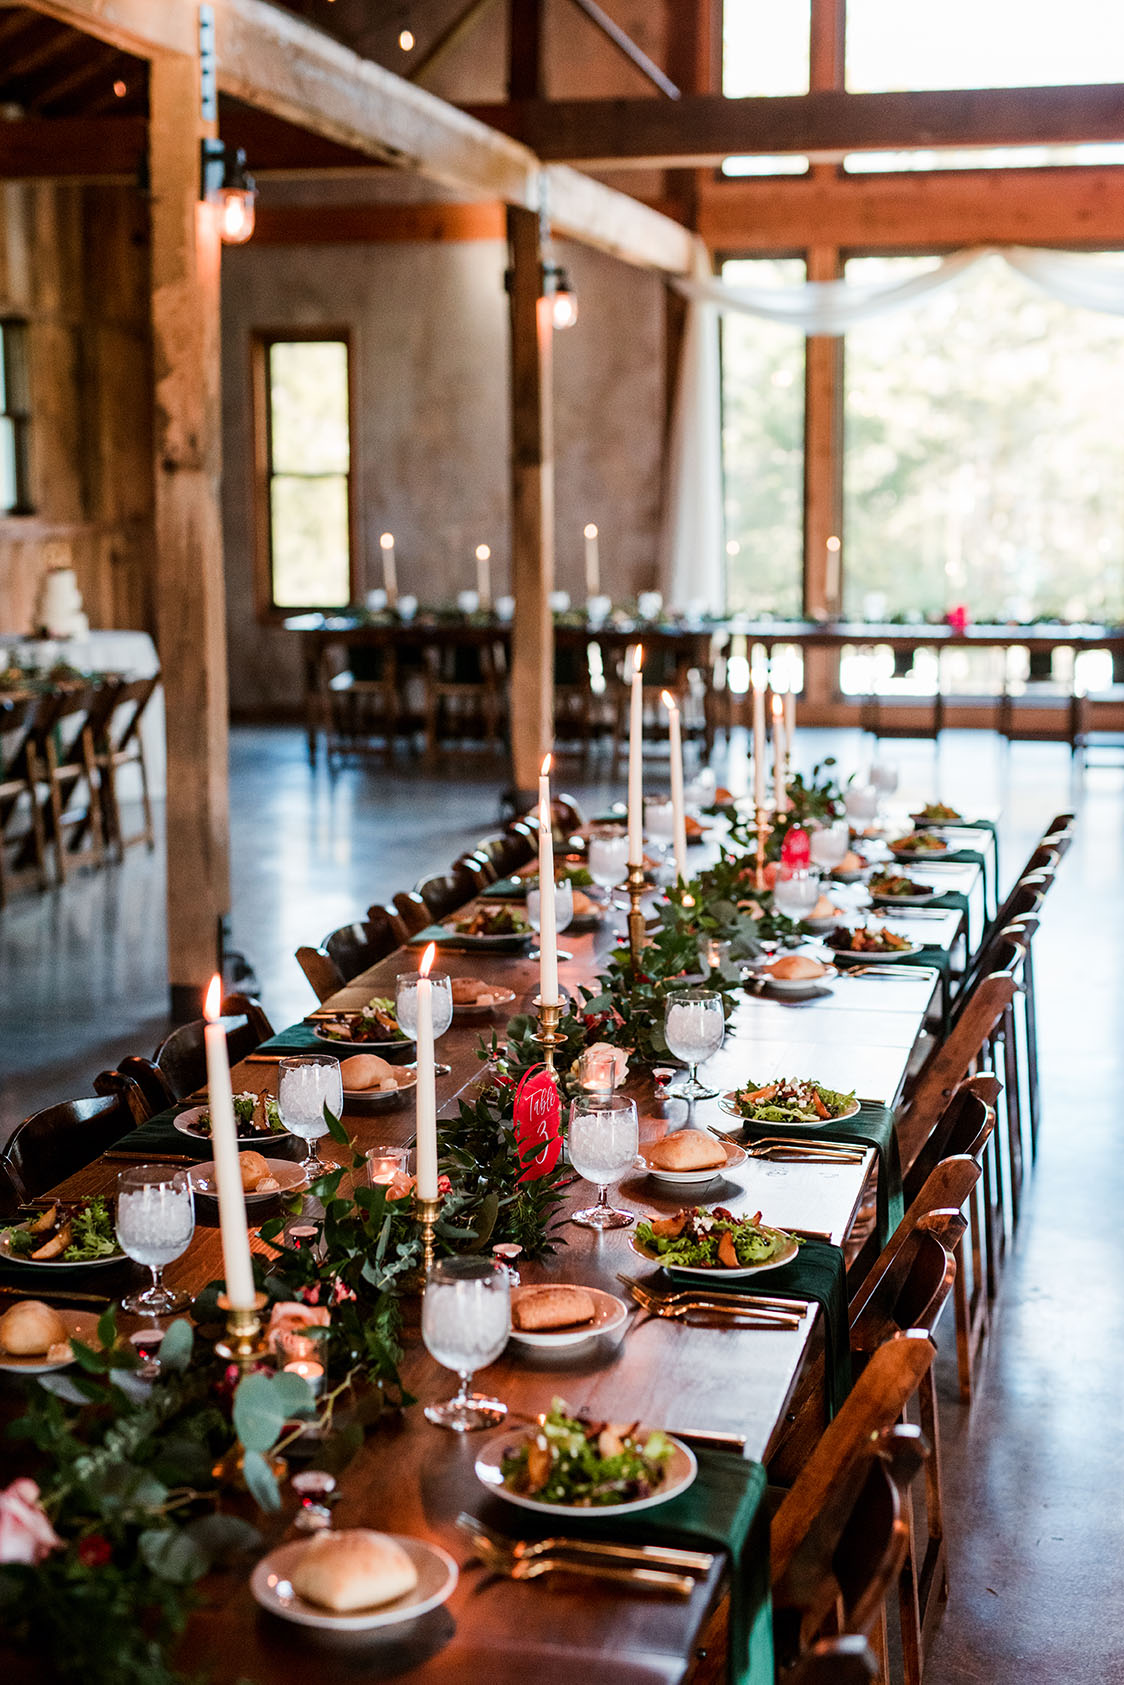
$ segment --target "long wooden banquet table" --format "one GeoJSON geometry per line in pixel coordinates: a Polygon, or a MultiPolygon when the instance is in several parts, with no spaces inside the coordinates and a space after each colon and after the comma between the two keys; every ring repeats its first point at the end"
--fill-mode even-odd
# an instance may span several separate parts
{"type": "MultiPolygon", "coordinates": [[[[527,1535],[529,1517],[486,1495],[472,1469],[483,1435],[455,1435],[427,1424],[419,1405],[450,1395],[455,1381],[424,1350],[414,1323],[401,1369],[405,1385],[419,1401],[370,1436],[342,1476],[334,1526],[373,1526],[438,1542],[465,1566],[450,1602],[392,1636],[312,1634],[259,1612],[242,1572],[211,1575],[206,1606],[191,1620],[183,1658],[221,1680],[296,1681],[313,1669],[328,1683],[375,1675],[435,1685],[487,1678],[494,1685],[521,1685],[539,1673],[557,1685],[586,1685],[595,1669],[629,1685],[676,1685],[690,1675],[701,1634],[724,1586],[727,1564],[721,1556],[686,1601],[563,1578],[521,1584],[485,1577],[453,1525],[466,1509],[508,1533],[527,1535]]],[[[824,1352],[818,1308],[813,1302],[795,1331],[714,1329],[632,1315],[623,1332],[547,1357],[510,1347],[476,1382],[524,1416],[549,1408],[555,1396],[593,1416],[709,1435],[735,1435],[742,1456],[764,1461],[779,1438],[801,1377],[824,1352]]],[[[917,1042],[939,1016],[937,971],[905,967],[892,976],[841,977],[829,998],[793,1005],[747,996],[739,1003],[723,1048],[703,1069],[717,1089],[780,1075],[809,1076],[891,1106],[898,1101],[917,1042]]],[[[845,1241],[869,1191],[875,1153],[868,1149],[861,1163],[835,1166],[748,1162],[706,1191],[706,1202],[845,1241]]],[[[554,1257],[522,1267],[523,1281],[560,1279],[594,1285],[629,1299],[616,1273],[651,1274],[630,1248],[628,1231],[597,1233],[566,1222],[554,1257]]],[[[454,976],[479,976],[515,990],[513,1011],[528,1010],[538,987],[538,964],[525,957],[449,951],[437,963],[454,976]]],[[[455,1021],[437,1048],[452,1074],[437,1080],[442,1116],[456,1115],[456,1097],[480,1080],[480,1024],[455,1021]]],[[[196,1234],[188,1252],[165,1270],[168,1283],[196,1292],[222,1275],[216,1209],[200,1197],[196,1234]]],[[[396,974],[417,968],[417,949],[399,950],[361,975],[324,1005],[352,1011],[375,995],[393,995],[396,974]]],[[[560,981],[572,990],[602,969],[617,932],[608,922],[594,934],[564,934],[572,959],[560,964],[560,981]]],[[[413,1139],[413,1105],[386,1114],[344,1114],[356,1148],[413,1139]]],[[[647,1082],[635,1087],[642,1115],[642,1138],[652,1140],[686,1121],[685,1101],[654,1102],[647,1082]]],[[[682,1204],[637,1175],[615,1189],[614,1200],[639,1214],[669,1213],[682,1204]]],[[[121,1163],[105,1157],[59,1187],[61,1197],[113,1191],[121,1163]]],[[[258,1053],[234,1068],[234,1088],[276,1090],[276,1057],[258,1053]]],[[[734,1127],[715,1100],[696,1103],[692,1120],[725,1131],[734,1127]]],[[[588,1185],[569,1188],[563,1215],[589,1201],[588,1185]]],[[[289,1500],[282,1520],[265,1528],[268,1543],[277,1543],[294,1510],[289,1500]]],[[[327,1138],[318,1145],[323,1157],[347,1163],[346,1151],[327,1138]]],[[[120,1293],[136,1267],[127,1265],[106,1290],[120,1293]]]]}

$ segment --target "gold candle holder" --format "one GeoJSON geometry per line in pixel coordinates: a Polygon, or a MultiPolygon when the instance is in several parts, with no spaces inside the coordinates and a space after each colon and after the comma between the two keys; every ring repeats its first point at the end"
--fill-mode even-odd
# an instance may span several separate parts
{"type": "Polygon", "coordinates": [[[539,1020],[539,1028],[532,1038],[543,1050],[544,1064],[553,1071],[555,1067],[555,1049],[565,1043],[565,1037],[557,1031],[563,1012],[564,1003],[561,1001],[554,1003],[543,1002],[541,997],[536,997],[534,1002],[539,1020]]]}
{"type": "Polygon", "coordinates": [[[754,884],[755,890],[762,891],[766,888],[765,877],[765,862],[766,840],[775,828],[769,822],[769,809],[762,806],[756,806],[755,813],[756,849],[755,854],[754,884]]]}
{"type": "Polygon", "coordinates": [[[645,919],[640,905],[642,897],[648,887],[645,880],[643,863],[629,863],[627,879],[624,886],[628,893],[630,905],[627,922],[631,959],[634,972],[640,970],[640,956],[646,941],[645,919]]]}
{"type": "Polygon", "coordinates": [[[423,1254],[421,1268],[421,1290],[424,1294],[427,1277],[435,1259],[435,1226],[440,1212],[441,1204],[440,1198],[425,1198],[416,1195],[415,1202],[418,1222],[422,1233],[423,1254]]]}
{"type": "Polygon", "coordinates": [[[253,1308],[235,1307],[225,1294],[218,1296],[218,1305],[226,1316],[227,1336],[216,1344],[215,1351],[221,1357],[236,1364],[243,1374],[268,1355],[268,1348],[262,1336],[262,1313],[267,1301],[265,1293],[256,1293],[253,1308]]]}

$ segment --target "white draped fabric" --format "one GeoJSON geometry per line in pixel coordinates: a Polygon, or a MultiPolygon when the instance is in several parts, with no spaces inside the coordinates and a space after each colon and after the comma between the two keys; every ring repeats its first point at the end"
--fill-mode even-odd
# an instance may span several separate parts
{"type": "Polygon", "coordinates": [[[979,247],[952,254],[932,269],[899,282],[859,283],[841,280],[774,287],[732,286],[713,276],[700,252],[694,275],[671,282],[689,300],[669,442],[669,469],[660,584],[666,601],[679,610],[694,604],[716,613],[724,609],[724,564],[721,509],[720,384],[717,319],[724,313],[749,314],[789,326],[808,335],[837,335],[890,311],[907,307],[932,292],[954,284],[970,269],[989,256],[998,256],[1030,283],[1066,305],[1124,316],[1124,266],[1103,263],[1094,256],[1019,247],[979,247]]]}

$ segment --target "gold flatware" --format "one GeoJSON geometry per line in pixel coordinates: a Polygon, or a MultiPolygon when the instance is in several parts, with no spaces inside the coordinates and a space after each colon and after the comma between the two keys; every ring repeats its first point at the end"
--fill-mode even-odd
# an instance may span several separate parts
{"type": "Polygon", "coordinates": [[[483,1539],[494,1549],[510,1553],[516,1560],[528,1560],[538,1556],[563,1554],[571,1552],[643,1565],[671,1567],[706,1574],[714,1564],[712,1554],[655,1545],[637,1545],[554,1536],[534,1541],[511,1539],[464,1511],[457,1518],[456,1526],[469,1537],[483,1539]]]}
{"type": "Polygon", "coordinates": [[[832,1244],[832,1237],[830,1232],[788,1226],[786,1232],[798,1238],[808,1241],[818,1241],[832,1244]]]}
{"type": "Polygon", "coordinates": [[[745,1149],[751,1153],[758,1148],[813,1152],[832,1157],[846,1157],[862,1159],[867,1149],[859,1144],[815,1138],[779,1136],[775,1137],[759,1136],[745,1149]]]}
{"type": "Polygon", "coordinates": [[[242,1063],[265,1063],[276,1064],[282,1058],[287,1056],[283,1054],[268,1054],[252,1053],[243,1057],[242,1063]]]}
{"type": "Polygon", "coordinates": [[[518,1581],[530,1580],[556,1572],[598,1579],[639,1589],[658,1590],[685,1598],[690,1596],[697,1582],[691,1576],[674,1574],[668,1571],[638,1566],[615,1566],[574,1558],[545,1555],[527,1559],[517,1558],[507,1552],[499,1550],[480,1535],[474,1542],[474,1548],[483,1565],[496,1575],[518,1581]]]}
{"type": "MultiPolygon", "coordinates": [[[[91,1294],[76,1290],[72,1291],[64,1288],[44,1288],[36,1282],[34,1297],[49,1302],[90,1304],[105,1308],[111,1302],[108,1296],[91,1294]]],[[[0,1283],[0,1294],[8,1295],[25,1300],[29,1295],[28,1289],[0,1283]]]]}
{"type": "Polygon", "coordinates": [[[646,1292],[643,1288],[632,1287],[632,1295],[647,1315],[664,1319],[687,1320],[701,1314],[708,1319],[707,1326],[716,1324],[742,1328],[795,1330],[802,1317],[794,1313],[792,1306],[782,1310],[756,1306],[744,1298],[739,1302],[711,1297],[687,1294],[682,1299],[664,1298],[646,1292]],[[723,1317],[730,1319],[728,1323],[722,1324],[723,1317]]]}
{"type": "Polygon", "coordinates": [[[860,1164],[864,1155],[860,1152],[836,1152],[802,1148],[795,1144],[791,1146],[778,1144],[770,1146],[746,1149],[749,1156],[760,1161],[851,1165],[860,1164]]]}
{"type": "Polygon", "coordinates": [[[102,1154],[99,1162],[141,1163],[161,1163],[185,1165],[193,1165],[200,1161],[190,1155],[155,1152],[146,1152],[139,1150],[131,1152],[110,1150],[102,1154]]]}
{"type": "Polygon", "coordinates": [[[802,1317],[808,1312],[807,1302],[764,1294],[727,1292],[707,1288],[679,1289],[663,1294],[657,1292],[635,1278],[618,1273],[617,1279],[629,1286],[638,1300],[641,1295],[648,1299],[668,1303],[691,1301],[756,1307],[802,1317]]]}

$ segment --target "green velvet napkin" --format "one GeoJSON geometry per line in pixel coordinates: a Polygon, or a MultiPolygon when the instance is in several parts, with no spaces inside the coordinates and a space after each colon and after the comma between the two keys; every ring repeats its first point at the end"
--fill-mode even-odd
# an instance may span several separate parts
{"type": "Polygon", "coordinates": [[[498,880],[479,892],[479,897],[483,899],[506,900],[524,900],[526,895],[526,881],[519,876],[513,875],[498,880]]]}
{"type": "MultiPolygon", "coordinates": [[[[846,1262],[842,1249],[828,1242],[806,1241],[800,1244],[798,1257],[788,1264],[759,1277],[725,1279],[721,1271],[715,1271],[715,1287],[725,1292],[757,1293],[815,1302],[820,1306],[824,1319],[826,1400],[829,1419],[842,1407],[852,1385],[848,1300],[846,1288],[846,1262]]],[[[667,1272],[674,1280],[691,1287],[701,1287],[700,1278],[668,1267],[667,1272]]]]}
{"type": "Polygon", "coordinates": [[[718,1549],[729,1555],[731,1592],[728,1668],[730,1685],[773,1685],[774,1676],[768,1512],[764,1501],[767,1479],[763,1465],[725,1453],[697,1448],[698,1478],[677,1498],[632,1520],[614,1515],[611,1509],[591,1520],[566,1518],[567,1535],[605,1537],[628,1542],[681,1544],[688,1548],[718,1549]]]}
{"type": "MultiPolygon", "coordinates": [[[[141,1155],[146,1153],[191,1155],[204,1162],[213,1158],[213,1151],[209,1141],[186,1134],[175,1128],[175,1118],[201,1102],[192,1101],[179,1103],[157,1114],[115,1144],[113,1150],[141,1155]]],[[[255,1143],[256,1149],[274,1157],[295,1158],[302,1156],[303,1144],[287,1133],[281,1133],[274,1136],[262,1136],[255,1143]]]]}
{"type": "MultiPolygon", "coordinates": [[[[285,1028],[263,1042],[253,1051],[265,1055],[332,1054],[337,1051],[330,1042],[320,1038],[315,1032],[317,1027],[311,1023],[301,1022],[285,1028]]],[[[348,1049],[344,1049],[342,1056],[346,1056],[348,1049]]]]}
{"type": "Polygon", "coordinates": [[[515,933],[484,939],[468,936],[463,938],[440,924],[432,924],[409,938],[408,946],[412,948],[423,948],[432,942],[447,951],[488,952],[504,954],[523,953],[529,944],[533,933],[530,929],[522,934],[515,933]],[[481,947],[482,940],[486,942],[486,947],[481,947]]]}
{"type": "Polygon", "coordinates": [[[879,1250],[883,1247],[904,1216],[904,1200],[899,1148],[893,1110],[882,1103],[862,1100],[859,1112],[850,1118],[816,1122],[815,1126],[744,1122],[740,1132],[746,1139],[755,1140],[762,1136],[786,1137],[798,1141],[814,1138],[860,1144],[874,1148],[878,1154],[877,1221],[879,1250]]]}

